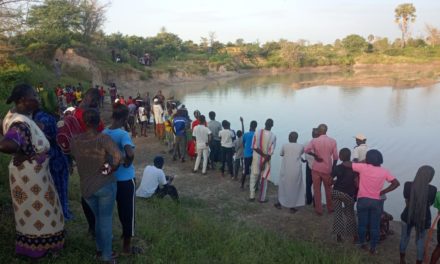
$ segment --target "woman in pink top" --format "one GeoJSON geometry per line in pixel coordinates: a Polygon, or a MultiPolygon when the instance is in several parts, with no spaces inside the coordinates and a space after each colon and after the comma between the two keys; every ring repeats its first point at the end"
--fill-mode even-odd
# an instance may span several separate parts
{"type": "Polygon", "coordinates": [[[366,243],[366,234],[367,226],[370,225],[370,253],[373,254],[376,252],[376,246],[379,240],[380,228],[380,220],[382,209],[382,204],[380,198],[380,196],[396,189],[401,183],[385,169],[380,167],[383,162],[382,154],[377,150],[368,150],[366,157],[366,164],[362,163],[358,163],[344,162],[344,165],[353,169],[354,171],[359,173],[359,187],[357,205],[359,245],[364,249],[368,249],[366,243]],[[392,183],[386,188],[382,190],[385,181],[392,183]]]}

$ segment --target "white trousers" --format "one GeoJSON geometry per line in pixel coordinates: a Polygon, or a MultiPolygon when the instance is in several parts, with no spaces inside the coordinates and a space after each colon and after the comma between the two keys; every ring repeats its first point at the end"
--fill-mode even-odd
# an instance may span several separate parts
{"type": "Polygon", "coordinates": [[[201,148],[197,147],[197,158],[196,158],[194,170],[197,171],[199,167],[201,160],[203,154],[203,162],[202,173],[206,173],[207,165],[208,164],[209,148],[208,146],[201,148]]]}

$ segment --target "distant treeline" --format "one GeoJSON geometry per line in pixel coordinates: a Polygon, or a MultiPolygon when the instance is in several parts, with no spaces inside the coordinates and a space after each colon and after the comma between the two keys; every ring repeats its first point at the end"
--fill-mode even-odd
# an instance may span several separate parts
{"type": "MultiPolygon", "coordinates": [[[[265,43],[253,42],[246,42],[242,39],[238,39],[234,42],[223,43],[218,40],[214,31],[201,38],[199,43],[189,40],[184,41],[176,34],[170,33],[163,27],[156,36],[146,37],[124,35],[120,33],[107,35],[102,31],[107,5],[95,0],[46,0],[42,1],[22,0],[14,0],[12,4],[7,1],[0,1],[0,8],[5,11],[0,12],[0,85],[9,87],[11,83],[23,80],[37,81],[33,78],[54,78],[51,73],[53,57],[56,49],[76,48],[78,52],[95,60],[101,65],[108,67],[120,67],[112,64],[116,53],[119,62],[134,67],[145,72],[145,79],[151,77],[151,71],[158,70],[174,71],[179,70],[205,75],[209,70],[222,67],[226,70],[232,70],[273,67],[284,68],[310,67],[335,65],[348,66],[358,63],[415,63],[432,61],[440,58],[440,30],[432,26],[426,25],[426,37],[414,38],[409,37],[409,26],[415,19],[415,7],[411,4],[400,5],[395,9],[396,21],[402,33],[402,38],[391,40],[371,34],[365,37],[353,34],[337,40],[332,44],[310,43],[306,40],[293,41],[282,39],[265,43]],[[141,66],[139,61],[147,53],[152,67],[141,66]],[[36,76],[35,72],[41,73],[36,76]]],[[[6,90],[2,88],[1,94],[3,98],[6,90]]]]}

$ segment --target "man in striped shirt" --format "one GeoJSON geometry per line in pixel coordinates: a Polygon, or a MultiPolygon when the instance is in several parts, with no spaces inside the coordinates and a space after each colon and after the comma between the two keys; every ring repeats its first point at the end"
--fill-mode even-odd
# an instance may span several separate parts
{"type": "Polygon", "coordinates": [[[265,128],[260,130],[256,131],[253,138],[253,142],[252,146],[253,150],[253,159],[251,167],[250,184],[250,194],[249,201],[255,201],[255,196],[256,184],[259,179],[260,181],[260,187],[258,197],[258,201],[262,203],[267,202],[266,198],[267,184],[270,177],[271,157],[273,155],[276,144],[276,135],[270,130],[273,126],[273,119],[267,119],[265,123],[265,128]]]}

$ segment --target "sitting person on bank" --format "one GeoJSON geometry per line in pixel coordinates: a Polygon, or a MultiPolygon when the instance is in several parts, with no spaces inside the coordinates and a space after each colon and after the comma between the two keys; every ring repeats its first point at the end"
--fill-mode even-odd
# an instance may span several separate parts
{"type": "Polygon", "coordinates": [[[154,159],[154,166],[149,165],[145,167],[140,185],[136,192],[136,196],[140,197],[147,198],[153,197],[162,198],[168,195],[174,200],[178,201],[179,197],[176,189],[171,183],[175,177],[166,176],[163,170],[164,160],[162,156],[156,156],[154,159]]]}

